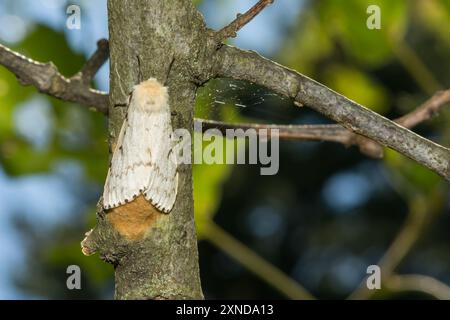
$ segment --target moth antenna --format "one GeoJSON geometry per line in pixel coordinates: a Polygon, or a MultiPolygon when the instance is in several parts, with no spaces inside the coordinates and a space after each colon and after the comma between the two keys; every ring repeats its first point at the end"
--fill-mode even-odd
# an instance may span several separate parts
{"type": "Polygon", "coordinates": [[[114,104],[115,109],[117,107],[127,107],[128,105],[128,103],[122,103],[124,102],[120,103],[114,104]]]}
{"type": "Polygon", "coordinates": [[[140,83],[144,80],[143,79],[141,71],[141,64],[139,55],[137,55],[136,58],[137,58],[138,68],[138,83],[140,83]]]}
{"type": "Polygon", "coordinates": [[[166,74],[166,78],[163,84],[165,86],[167,86],[168,81],[170,74],[171,71],[174,63],[175,62],[175,58],[173,54],[171,61],[169,65],[168,70],[166,74]]]}
{"type": "Polygon", "coordinates": [[[114,104],[114,107],[127,107],[131,102],[132,97],[133,93],[133,90],[132,90],[128,93],[127,102],[121,102],[114,104]]]}

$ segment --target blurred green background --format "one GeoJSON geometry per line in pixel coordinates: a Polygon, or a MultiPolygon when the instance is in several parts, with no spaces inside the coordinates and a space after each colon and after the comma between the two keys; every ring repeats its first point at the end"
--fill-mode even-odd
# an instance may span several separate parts
{"type": "MultiPolygon", "coordinates": [[[[361,155],[357,149],[329,143],[282,141],[280,145],[280,170],[276,176],[261,176],[258,165],[194,165],[194,192],[202,284],[206,298],[307,298],[310,294],[317,298],[345,298],[357,288],[370,264],[381,264],[388,280],[391,273],[426,275],[438,280],[445,295],[450,279],[450,214],[449,185],[436,175],[393,151],[385,150],[384,160],[373,160],[361,155]]],[[[63,102],[38,93],[34,88],[20,86],[12,74],[0,66],[0,298],[66,299],[75,298],[113,298],[113,268],[99,259],[82,256],[79,243],[85,232],[95,225],[95,204],[101,193],[108,162],[106,118],[83,107],[63,102]],[[80,265],[82,272],[82,290],[67,290],[66,285],[66,267],[73,264],[80,265]]],[[[347,0],[277,0],[241,31],[232,43],[247,49],[252,49],[311,77],[354,100],[390,118],[398,117],[414,109],[437,91],[450,87],[450,22],[450,0],[347,0]],[[367,8],[372,3],[381,8],[381,31],[366,28],[367,8]]],[[[53,61],[64,75],[70,76],[77,72],[95,48],[97,39],[107,36],[106,1],[5,0],[0,2],[0,43],[39,61],[53,61]],[[65,26],[68,4],[78,4],[81,8],[81,30],[68,30],[65,26]]],[[[294,106],[292,102],[253,84],[224,79],[212,81],[198,91],[196,117],[236,122],[315,124],[330,122],[311,110],[294,106]]],[[[195,0],[210,27],[218,29],[254,4],[256,0],[195,0]]],[[[447,147],[450,140],[450,112],[445,107],[438,117],[415,128],[417,132],[447,147]]],[[[361,290],[360,297],[387,298],[431,298],[393,280],[374,295],[361,290]]],[[[106,64],[95,78],[95,86],[108,91],[108,68],[106,64]]]]}

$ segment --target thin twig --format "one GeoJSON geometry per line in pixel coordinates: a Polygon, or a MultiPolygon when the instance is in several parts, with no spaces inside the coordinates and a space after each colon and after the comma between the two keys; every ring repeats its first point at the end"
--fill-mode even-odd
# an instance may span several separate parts
{"type": "MultiPolygon", "coordinates": [[[[266,130],[269,137],[272,130],[277,129],[279,138],[287,140],[324,141],[340,143],[346,146],[357,145],[362,153],[375,158],[380,158],[383,154],[382,146],[370,139],[353,133],[347,129],[338,124],[324,125],[290,125],[268,124],[244,123],[230,123],[211,120],[197,119],[194,120],[197,124],[196,129],[201,125],[202,133],[209,129],[218,129],[221,133],[226,134],[226,129],[240,129],[244,130],[251,129],[255,129],[257,134],[262,130],[266,130]]],[[[446,90],[438,92],[418,107],[409,113],[393,121],[407,128],[412,128],[436,115],[441,108],[450,102],[450,90],[446,90]]]]}
{"type": "Polygon", "coordinates": [[[238,14],[235,20],[234,20],[229,24],[220,30],[216,32],[215,37],[217,40],[217,42],[221,42],[227,39],[236,37],[238,31],[244,26],[248,23],[266,7],[274,2],[274,0],[259,0],[253,7],[243,14],[238,14]]]}
{"type": "Polygon", "coordinates": [[[290,125],[268,124],[244,123],[230,123],[196,118],[195,121],[196,124],[195,129],[201,127],[202,133],[209,129],[218,129],[224,136],[229,128],[234,130],[241,129],[245,131],[249,129],[254,129],[257,135],[261,135],[261,130],[267,130],[268,138],[275,133],[271,130],[278,130],[278,138],[286,140],[295,140],[318,141],[328,141],[346,144],[351,134],[349,131],[338,125],[290,125]]]}
{"type": "Polygon", "coordinates": [[[421,292],[434,297],[440,300],[450,300],[450,287],[444,283],[432,277],[423,275],[413,274],[407,275],[394,275],[390,277],[386,284],[387,289],[395,293],[402,292],[421,292]]]}
{"type": "Polygon", "coordinates": [[[428,68],[416,53],[404,39],[395,39],[390,39],[392,49],[398,60],[403,66],[422,90],[427,93],[431,94],[443,88],[428,68]]]}
{"type": "MultiPolygon", "coordinates": [[[[380,267],[383,287],[390,279],[396,269],[404,260],[414,247],[438,213],[442,211],[442,207],[445,203],[444,198],[441,192],[435,191],[431,200],[419,196],[414,198],[409,205],[409,213],[406,221],[398,233],[393,241],[380,260],[377,265],[380,267]]],[[[365,278],[359,286],[349,297],[349,299],[362,300],[370,299],[375,292],[367,288],[365,278]]]]}
{"type": "Polygon", "coordinates": [[[102,65],[106,62],[109,57],[109,45],[108,40],[104,39],[100,39],[97,43],[97,50],[85,64],[81,70],[79,74],[81,75],[82,83],[89,84],[102,65]]]}
{"type": "Polygon", "coordinates": [[[411,112],[395,120],[395,122],[407,128],[412,128],[422,122],[430,119],[438,113],[442,107],[450,102],[450,89],[445,90],[436,92],[433,96],[417,108],[411,112]]]}
{"type": "Polygon", "coordinates": [[[306,300],[310,300],[315,299],[307,290],[280,270],[262,258],[253,251],[227,233],[226,231],[212,221],[210,221],[205,226],[205,234],[208,240],[214,245],[229,255],[249,270],[258,276],[270,285],[291,299],[306,300]]]}

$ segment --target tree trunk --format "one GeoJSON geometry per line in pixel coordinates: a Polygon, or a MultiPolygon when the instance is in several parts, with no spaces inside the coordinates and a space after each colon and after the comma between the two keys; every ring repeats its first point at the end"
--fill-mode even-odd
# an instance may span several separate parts
{"type": "MultiPolygon", "coordinates": [[[[192,80],[193,68],[196,64],[193,60],[203,48],[205,26],[202,18],[189,0],[136,0],[132,1],[110,0],[108,4],[108,17],[110,44],[110,76],[109,139],[112,150],[124,118],[126,108],[113,107],[125,102],[133,86],[141,81],[152,77],[168,86],[173,128],[186,128],[192,131],[193,123],[193,114],[197,84],[192,80]]],[[[89,236],[89,247],[100,253],[101,257],[115,266],[116,299],[203,299],[199,276],[197,243],[193,207],[192,178],[192,166],[183,164],[179,166],[179,180],[177,200],[173,209],[169,214],[163,214],[145,205],[138,199],[129,204],[107,213],[99,210],[97,226],[89,236]],[[144,229],[144,233],[137,231],[144,229]]]]}

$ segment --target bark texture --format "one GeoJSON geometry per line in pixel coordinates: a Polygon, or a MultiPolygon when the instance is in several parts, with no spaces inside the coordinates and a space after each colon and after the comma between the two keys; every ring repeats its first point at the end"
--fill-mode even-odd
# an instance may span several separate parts
{"type": "MultiPolygon", "coordinates": [[[[173,127],[193,128],[193,113],[197,86],[192,77],[195,60],[204,46],[202,35],[205,29],[203,20],[190,1],[135,0],[131,1],[113,0],[108,2],[108,7],[110,46],[110,81],[109,132],[111,145],[114,145],[124,118],[125,108],[114,106],[124,103],[133,85],[153,76],[169,87],[169,93],[173,127]]],[[[203,299],[200,283],[196,234],[194,221],[191,165],[180,165],[178,194],[174,209],[167,215],[131,204],[113,212],[99,213],[99,224],[89,237],[90,245],[108,261],[115,265],[116,290],[116,299],[203,299]],[[149,229],[144,237],[128,238],[118,233],[117,223],[128,223],[127,215],[136,216],[136,210],[148,210],[147,220],[141,222],[147,224],[149,229]]],[[[131,225],[123,228],[133,229],[131,225]]]]}

